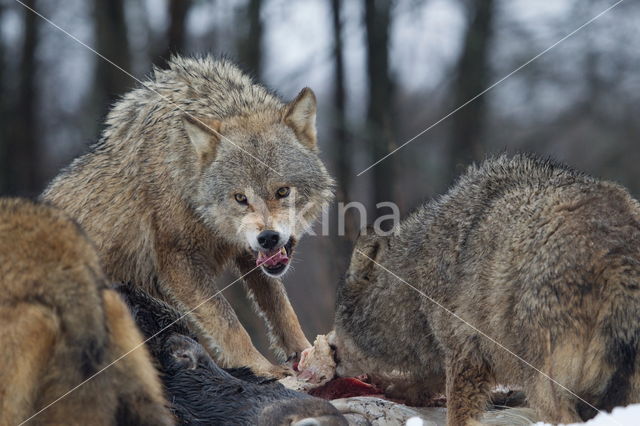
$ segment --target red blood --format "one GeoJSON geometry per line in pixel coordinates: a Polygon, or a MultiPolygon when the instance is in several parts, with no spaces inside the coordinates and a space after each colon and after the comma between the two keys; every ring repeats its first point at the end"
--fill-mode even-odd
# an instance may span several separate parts
{"type": "Polygon", "coordinates": [[[309,394],[318,397],[329,400],[343,398],[361,396],[377,396],[382,397],[383,391],[379,388],[373,385],[364,382],[356,378],[337,378],[330,381],[324,385],[309,391],[309,394]]]}

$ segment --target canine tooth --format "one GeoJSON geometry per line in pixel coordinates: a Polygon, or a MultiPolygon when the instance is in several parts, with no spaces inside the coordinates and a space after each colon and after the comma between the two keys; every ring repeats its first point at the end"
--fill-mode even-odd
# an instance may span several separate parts
{"type": "Polygon", "coordinates": [[[286,250],[283,246],[280,250],[280,252],[281,254],[286,255],[287,253],[286,254],[286,250]]]}

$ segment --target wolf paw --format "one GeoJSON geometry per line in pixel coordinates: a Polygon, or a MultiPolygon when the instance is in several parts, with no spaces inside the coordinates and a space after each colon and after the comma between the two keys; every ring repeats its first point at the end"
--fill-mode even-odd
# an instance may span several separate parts
{"type": "Polygon", "coordinates": [[[277,365],[270,365],[257,368],[251,368],[256,375],[267,378],[280,379],[290,376],[294,375],[294,371],[287,366],[277,365]]]}

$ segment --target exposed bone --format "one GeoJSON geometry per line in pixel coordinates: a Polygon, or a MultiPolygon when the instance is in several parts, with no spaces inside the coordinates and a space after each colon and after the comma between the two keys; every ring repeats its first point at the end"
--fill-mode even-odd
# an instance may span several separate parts
{"type": "Polygon", "coordinates": [[[298,365],[299,374],[296,376],[287,377],[279,381],[288,388],[305,392],[329,382],[335,375],[336,365],[333,356],[333,352],[329,345],[326,335],[318,335],[314,343],[313,347],[307,349],[302,352],[300,361],[298,365]]]}
{"type": "Polygon", "coordinates": [[[300,373],[299,377],[313,383],[320,385],[324,384],[331,380],[335,376],[336,364],[333,357],[333,352],[329,345],[326,335],[318,335],[314,343],[313,347],[307,349],[302,352],[299,364],[299,369],[300,373]]]}

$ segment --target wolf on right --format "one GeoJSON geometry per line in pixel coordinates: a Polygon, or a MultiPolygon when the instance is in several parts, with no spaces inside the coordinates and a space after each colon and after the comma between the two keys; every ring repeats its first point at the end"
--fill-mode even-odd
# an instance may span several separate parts
{"type": "Polygon", "coordinates": [[[426,394],[447,391],[448,426],[476,424],[487,406],[490,389],[497,383],[521,386],[538,419],[554,423],[569,423],[593,417],[597,411],[640,401],[640,204],[621,186],[584,175],[565,166],[524,155],[500,156],[469,168],[446,195],[423,206],[397,227],[391,236],[362,235],[357,242],[345,281],[338,290],[335,342],[340,374],[401,370],[426,394]]]}

